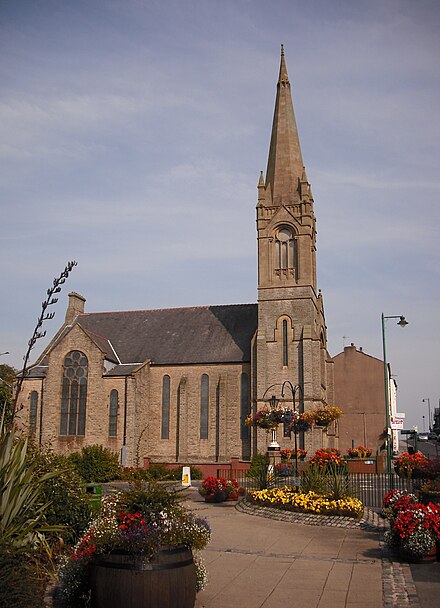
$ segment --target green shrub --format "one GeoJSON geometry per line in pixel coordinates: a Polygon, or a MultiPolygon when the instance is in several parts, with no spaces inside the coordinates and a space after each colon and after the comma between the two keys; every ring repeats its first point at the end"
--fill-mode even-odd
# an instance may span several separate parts
{"type": "Polygon", "coordinates": [[[0,607],[29,608],[44,608],[44,596],[47,579],[46,575],[33,555],[22,548],[13,547],[11,544],[0,544],[0,607]]]}
{"type": "MultiPolygon", "coordinates": [[[[190,466],[190,472],[191,480],[199,480],[203,479],[203,475],[201,470],[196,467],[192,466],[190,466]]],[[[171,470],[171,475],[170,479],[177,480],[177,481],[182,480],[183,468],[183,466],[179,466],[178,468],[174,469],[171,470]]],[[[184,465],[187,466],[189,465],[184,465]]]]}
{"type": "Polygon", "coordinates": [[[265,454],[260,453],[256,453],[253,457],[251,461],[250,467],[247,473],[247,478],[252,480],[257,487],[257,488],[261,490],[267,488],[269,485],[268,467],[267,458],[265,454]]]}
{"type": "Polygon", "coordinates": [[[128,481],[145,480],[149,480],[148,469],[140,467],[123,467],[120,471],[120,476],[121,480],[128,481]]]}
{"type": "Polygon", "coordinates": [[[183,489],[175,487],[175,484],[166,484],[160,483],[156,480],[148,481],[136,481],[130,484],[129,490],[122,493],[120,503],[124,505],[125,510],[132,513],[139,512],[152,515],[176,506],[184,500],[183,489]]]}
{"type": "Polygon", "coordinates": [[[28,458],[33,463],[36,473],[40,475],[56,470],[58,475],[45,480],[42,485],[42,493],[45,502],[49,503],[45,513],[45,519],[48,525],[62,525],[66,527],[58,534],[67,544],[74,544],[87,526],[92,516],[91,506],[83,488],[83,481],[74,468],[67,456],[56,454],[47,449],[42,449],[32,444],[28,450],[28,458]]]}
{"type": "Polygon", "coordinates": [[[346,469],[336,464],[328,463],[323,467],[316,463],[310,463],[301,476],[301,490],[306,493],[311,491],[321,495],[325,495],[331,500],[338,500],[350,497],[355,496],[355,492],[346,469]]]}
{"type": "Polygon", "coordinates": [[[326,479],[325,477],[326,486],[325,490],[328,497],[332,500],[339,500],[355,496],[355,491],[347,470],[338,466],[330,463],[326,468],[326,479]]]}
{"type": "Polygon", "coordinates": [[[325,474],[323,469],[316,463],[310,463],[302,473],[301,476],[301,490],[306,493],[310,492],[314,492],[318,494],[325,494],[325,474]]]}
{"type": "Polygon", "coordinates": [[[149,465],[147,469],[147,478],[153,480],[168,480],[172,479],[172,470],[167,467],[167,465],[159,463],[154,463],[149,465]]]}
{"type": "MultiPolygon", "coordinates": [[[[153,463],[148,468],[134,467],[126,467],[122,468],[120,473],[121,479],[128,481],[143,480],[159,480],[166,481],[171,480],[180,481],[182,478],[183,466],[176,468],[170,468],[163,464],[159,464],[153,463]]],[[[202,479],[203,477],[201,470],[195,467],[191,466],[190,469],[192,480],[202,479]]]]}
{"type": "Polygon", "coordinates": [[[35,539],[41,539],[44,533],[56,530],[49,530],[45,520],[45,513],[49,506],[44,500],[43,491],[43,483],[56,476],[57,471],[53,471],[40,475],[36,474],[35,463],[27,461],[28,439],[19,434],[14,427],[6,428],[4,416],[0,420],[0,542],[7,546],[23,547],[35,543],[35,539]]]}
{"type": "Polygon", "coordinates": [[[99,444],[89,446],[84,446],[80,452],[72,453],[69,457],[70,462],[72,463],[78,473],[85,482],[89,482],[100,483],[110,481],[119,478],[120,474],[119,459],[117,454],[99,444]]]}

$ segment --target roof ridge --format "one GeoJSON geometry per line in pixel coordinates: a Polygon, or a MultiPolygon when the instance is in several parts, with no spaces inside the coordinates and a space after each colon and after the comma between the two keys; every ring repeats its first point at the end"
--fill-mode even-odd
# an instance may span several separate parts
{"type": "Polygon", "coordinates": [[[147,309],[119,310],[121,311],[108,311],[88,312],[80,313],[77,317],[79,321],[81,317],[86,316],[109,314],[121,314],[132,313],[153,312],[170,311],[202,309],[209,309],[215,307],[234,307],[253,306],[258,304],[256,303],[242,303],[240,304],[219,304],[205,305],[187,306],[167,308],[147,309]]]}

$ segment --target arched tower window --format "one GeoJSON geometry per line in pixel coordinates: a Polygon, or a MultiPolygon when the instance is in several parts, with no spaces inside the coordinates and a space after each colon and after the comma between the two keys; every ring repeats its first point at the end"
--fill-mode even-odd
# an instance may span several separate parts
{"type": "Polygon", "coordinates": [[[281,276],[292,276],[297,278],[298,274],[297,263],[297,244],[293,229],[287,226],[282,226],[275,232],[275,271],[281,276]]]}
{"type": "Polygon", "coordinates": [[[209,377],[206,373],[201,376],[201,384],[200,407],[200,439],[208,439],[208,431],[209,409],[209,377]]]}
{"type": "Polygon", "coordinates": [[[64,359],[63,369],[60,431],[60,435],[77,435],[81,436],[85,435],[86,402],[87,398],[87,387],[88,361],[86,356],[81,351],[70,351],[64,359]]]}
{"type": "Polygon", "coordinates": [[[162,389],[162,410],[161,433],[161,439],[169,439],[169,433],[170,411],[170,376],[166,374],[163,378],[162,389]]]}
{"type": "Polygon", "coordinates": [[[288,331],[287,320],[284,319],[282,322],[282,340],[283,362],[283,366],[287,367],[288,365],[288,331]]]}
{"type": "Polygon", "coordinates": [[[36,433],[37,421],[38,396],[38,391],[32,391],[30,394],[30,402],[29,425],[29,430],[31,435],[34,435],[36,433]]]}
{"type": "Polygon", "coordinates": [[[109,437],[117,437],[117,428],[118,412],[119,400],[118,391],[114,389],[110,393],[109,418],[109,437]]]}

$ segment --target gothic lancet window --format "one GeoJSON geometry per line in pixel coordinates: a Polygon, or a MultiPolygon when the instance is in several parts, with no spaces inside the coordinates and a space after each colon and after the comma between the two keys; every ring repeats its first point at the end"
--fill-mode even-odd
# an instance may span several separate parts
{"type": "Polygon", "coordinates": [[[287,226],[282,226],[276,231],[275,238],[275,271],[280,276],[284,276],[297,277],[297,251],[296,240],[292,229],[287,226]]]}
{"type": "Polygon", "coordinates": [[[286,367],[288,366],[288,331],[287,320],[284,319],[282,322],[282,340],[283,362],[283,366],[286,367]]]}
{"type": "Polygon", "coordinates": [[[34,435],[36,433],[37,421],[38,394],[37,391],[32,391],[30,394],[30,404],[29,427],[30,435],[34,435]]]}
{"type": "Polygon", "coordinates": [[[170,375],[164,375],[162,383],[162,411],[161,434],[161,439],[169,439],[169,433],[170,411],[170,375]]]}
{"type": "Polygon", "coordinates": [[[118,391],[114,389],[110,393],[109,419],[109,437],[117,437],[117,425],[119,400],[118,391]]]}
{"type": "Polygon", "coordinates": [[[85,430],[88,364],[87,358],[81,351],[70,351],[64,359],[63,370],[62,385],[61,408],[60,435],[85,436],[85,430]]]}
{"type": "Polygon", "coordinates": [[[200,407],[200,439],[208,439],[209,397],[209,377],[206,373],[201,376],[201,384],[200,407]]]}
{"type": "Polygon", "coordinates": [[[240,434],[242,440],[247,440],[249,437],[249,428],[245,421],[249,413],[250,406],[249,399],[249,377],[247,373],[241,373],[240,400],[240,434]]]}

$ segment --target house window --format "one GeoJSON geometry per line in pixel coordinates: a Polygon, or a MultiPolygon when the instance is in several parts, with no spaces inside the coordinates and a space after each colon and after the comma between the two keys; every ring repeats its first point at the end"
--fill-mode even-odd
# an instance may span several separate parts
{"type": "Polygon", "coordinates": [[[169,439],[169,433],[170,411],[170,376],[166,374],[163,378],[162,391],[162,412],[161,435],[161,439],[169,439]]]}
{"type": "Polygon", "coordinates": [[[87,357],[81,351],[70,351],[64,359],[63,369],[61,407],[60,435],[85,436],[86,401],[87,397],[87,385],[88,363],[87,357]]]}
{"type": "Polygon", "coordinates": [[[248,416],[250,407],[249,398],[249,377],[247,373],[242,373],[240,381],[240,419],[241,423],[240,428],[240,432],[241,440],[247,440],[249,437],[249,428],[245,421],[246,417],[248,416]]]}
{"type": "Polygon", "coordinates": [[[114,389],[110,393],[109,421],[109,437],[117,437],[118,407],[119,403],[118,402],[119,397],[118,395],[118,391],[114,389]]]}
{"type": "Polygon", "coordinates": [[[208,422],[209,400],[209,376],[204,373],[201,377],[201,385],[200,408],[200,439],[208,439],[208,422]]]}
{"type": "Polygon", "coordinates": [[[285,275],[289,271],[293,276],[297,276],[297,252],[296,241],[292,229],[284,225],[283,227],[279,228],[275,236],[275,270],[281,274],[281,270],[285,275]]]}
{"type": "Polygon", "coordinates": [[[36,433],[37,421],[38,394],[37,391],[32,391],[30,394],[30,403],[29,426],[30,435],[34,435],[36,433]]]}

